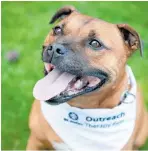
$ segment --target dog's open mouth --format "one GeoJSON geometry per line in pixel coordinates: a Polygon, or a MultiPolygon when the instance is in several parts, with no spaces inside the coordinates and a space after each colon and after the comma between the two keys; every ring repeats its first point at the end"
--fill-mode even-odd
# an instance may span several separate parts
{"type": "Polygon", "coordinates": [[[48,75],[44,78],[37,82],[37,84],[35,85],[33,93],[35,98],[39,100],[42,100],[47,102],[50,104],[55,105],[60,104],[66,102],[71,99],[77,96],[91,92],[102,87],[106,82],[108,78],[107,74],[101,71],[99,73],[99,70],[97,76],[87,75],[73,75],[68,73],[62,72],[57,69],[51,64],[45,64],[45,67],[48,73],[48,75]]]}

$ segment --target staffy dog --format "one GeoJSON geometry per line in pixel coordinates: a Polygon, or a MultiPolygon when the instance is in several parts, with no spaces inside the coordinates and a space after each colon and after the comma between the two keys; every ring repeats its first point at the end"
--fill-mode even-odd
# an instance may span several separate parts
{"type": "Polygon", "coordinates": [[[37,82],[34,88],[33,93],[36,99],[33,104],[29,122],[31,133],[28,141],[27,150],[51,149],[74,150],[129,150],[136,149],[143,145],[148,135],[147,129],[148,125],[148,116],[143,104],[141,93],[131,69],[126,63],[128,58],[139,48],[142,56],[142,47],[140,38],[137,32],[127,24],[114,24],[106,22],[102,20],[81,14],[73,6],[66,6],[57,11],[50,21],[51,24],[58,22],[47,36],[43,45],[42,59],[45,65],[45,77],[37,82]]]}

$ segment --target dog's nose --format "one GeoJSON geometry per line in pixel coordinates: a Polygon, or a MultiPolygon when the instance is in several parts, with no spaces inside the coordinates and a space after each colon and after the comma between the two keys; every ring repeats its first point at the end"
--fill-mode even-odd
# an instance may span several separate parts
{"type": "Polygon", "coordinates": [[[61,44],[52,44],[54,45],[50,45],[49,50],[49,51],[53,51],[55,55],[64,55],[67,51],[67,49],[65,48],[66,47],[61,44]]]}

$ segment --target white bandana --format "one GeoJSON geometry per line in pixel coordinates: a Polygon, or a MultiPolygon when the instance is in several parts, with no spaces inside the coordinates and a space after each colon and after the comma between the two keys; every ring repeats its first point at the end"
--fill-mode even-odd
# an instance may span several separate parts
{"type": "Polygon", "coordinates": [[[132,134],[135,125],[136,113],[136,82],[133,74],[130,67],[127,65],[127,72],[129,77],[129,81],[131,85],[131,89],[126,93],[126,97],[122,100],[121,104],[111,109],[81,109],[74,107],[72,107],[66,103],[61,104],[56,106],[51,106],[45,102],[41,101],[41,109],[44,117],[56,133],[70,149],[75,150],[83,150],[88,151],[92,150],[95,151],[102,150],[100,151],[107,150],[114,150],[118,151],[122,149],[126,144],[130,138],[132,134]]]}

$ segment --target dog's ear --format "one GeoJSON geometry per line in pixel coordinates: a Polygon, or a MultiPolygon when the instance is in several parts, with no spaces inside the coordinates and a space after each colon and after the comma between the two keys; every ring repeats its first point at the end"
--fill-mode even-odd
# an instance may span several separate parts
{"type": "Polygon", "coordinates": [[[54,23],[56,20],[65,18],[65,17],[69,15],[73,12],[77,10],[72,6],[66,6],[62,8],[57,11],[53,16],[50,21],[50,24],[54,23]]]}
{"type": "Polygon", "coordinates": [[[130,56],[133,52],[139,48],[140,49],[140,53],[142,57],[143,55],[143,45],[139,35],[133,28],[126,24],[118,24],[117,26],[120,31],[122,36],[125,43],[128,47],[130,51],[128,52],[128,56],[130,56]]]}

